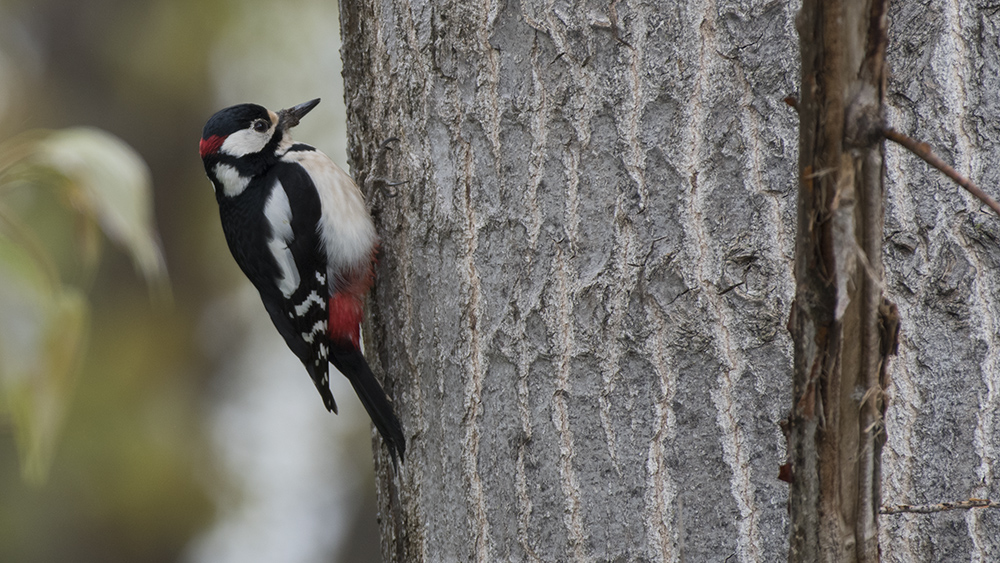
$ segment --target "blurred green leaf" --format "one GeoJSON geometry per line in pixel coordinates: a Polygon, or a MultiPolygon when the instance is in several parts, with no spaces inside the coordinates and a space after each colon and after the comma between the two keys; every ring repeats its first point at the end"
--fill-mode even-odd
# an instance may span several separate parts
{"type": "Polygon", "coordinates": [[[53,132],[39,142],[34,159],[60,173],[70,181],[70,198],[85,214],[95,216],[107,237],[129,251],[137,268],[150,284],[165,283],[166,268],[157,238],[153,220],[150,173],[142,158],[130,147],[117,137],[96,128],[71,128],[53,132]]]}
{"type": "Polygon", "coordinates": [[[84,340],[87,306],[83,295],[74,288],[52,285],[38,263],[26,250],[4,237],[0,237],[0,355],[0,387],[7,399],[0,407],[8,409],[14,426],[22,461],[22,474],[29,481],[39,483],[45,480],[55,448],[60,427],[71,397],[84,340]]]}
{"type": "Polygon", "coordinates": [[[84,263],[92,268],[99,255],[99,231],[128,251],[136,267],[151,287],[167,292],[166,269],[154,227],[150,173],[140,156],[119,138],[97,129],[75,128],[46,133],[30,133],[0,148],[0,187],[22,186],[21,190],[0,190],[0,411],[5,411],[14,425],[24,479],[39,484],[47,478],[64,418],[72,398],[88,328],[89,306],[83,291],[66,282],[54,256],[79,253],[84,263]],[[58,202],[39,215],[25,200],[36,201],[41,194],[56,194],[58,202]],[[76,222],[75,237],[41,236],[56,231],[72,232],[76,222]]]}

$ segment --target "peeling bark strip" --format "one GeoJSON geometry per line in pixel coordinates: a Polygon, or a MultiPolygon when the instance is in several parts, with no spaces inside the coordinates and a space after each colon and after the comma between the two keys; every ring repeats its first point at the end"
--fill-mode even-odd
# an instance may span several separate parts
{"type": "Polygon", "coordinates": [[[880,335],[887,332],[880,311],[890,307],[883,296],[884,280],[881,251],[884,221],[882,123],[882,107],[885,94],[886,0],[805,0],[797,21],[802,57],[801,100],[797,107],[800,119],[798,224],[795,270],[797,292],[790,323],[794,346],[793,406],[788,426],[788,452],[792,476],[789,502],[791,521],[789,562],[874,562],[879,560],[878,529],[881,477],[881,452],[884,441],[884,369],[886,350],[893,347],[882,344],[880,335]]]}

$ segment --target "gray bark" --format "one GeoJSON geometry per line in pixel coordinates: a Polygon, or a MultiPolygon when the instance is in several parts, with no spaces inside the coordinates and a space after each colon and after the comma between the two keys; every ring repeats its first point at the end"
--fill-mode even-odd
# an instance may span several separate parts
{"type": "MultiPolygon", "coordinates": [[[[888,195],[886,221],[885,264],[891,298],[898,304],[903,321],[900,355],[893,360],[887,421],[888,440],[883,457],[883,503],[925,504],[979,498],[1000,499],[1000,283],[1000,219],[919,159],[890,144],[886,156],[888,195]]],[[[895,2],[890,5],[889,86],[890,123],[899,130],[930,143],[940,155],[995,197],[1000,193],[1000,12],[986,3],[895,2]]],[[[1000,559],[1000,511],[978,509],[930,514],[882,515],[881,534],[884,561],[991,561],[1000,559]]]]}
{"type": "MultiPolygon", "coordinates": [[[[373,206],[382,246],[366,329],[366,352],[398,407],[409,441],[406,462],[396,474],[385,458],[378,463],[385,561],[723,561],[776,561],[787,553],[787,486],[775,478],[786,451],[778,424],[790,405],[792,347],[785,325],[792,302],[798,118],[781,100],[798,88],[796,10],[781,3],[687,1],[682,3],[431,2],[387,0],[341,4],[351,171],[365,185],[375,175],[409,180],[394,199],[375,189],[373,206]],[[372,163],[378,143],[394,135],[402,140],[380,166],[372,163]]],[[[940,195],[973,228],[916,228],[912,184],[929,175],[922,165],[890,151],[890,192],[908,202],[903,213],[890,201],[889,231],[903,233],[886,246],[891,293],[904,281],[920,291],[899,299],[908,332],[931,324],[940,339],[939,317],[966,328],[946,350],[906,334],[901,359],[904,389],[893,389],[886,460],[887,501],[922,492],[909,486],[959,474],[969,487],[948,488],[947,497],[967,495],[997,443],[992,417],[999,399],[985,392],[997,342],[986,334],[997,322],[989,300],[997,231],[977,207],[941,180],[918,197],[940,195]],[[925,474],[921,450],[930,431],[965,433],[949,442],[968,454],[962,466],[925,474]],[[920,383],[951,384],[949,420],[917,418],[930,400],[920,383]],[[965,318],[943,312],[917,326],[912,311],[937,292],[966,308],[965,318]],[[892,424],[908,423],[910,436],[899,442],[892,424]],[[945,351],[972,345],[966,360],[945,351]],[[943,361],[948,375],[927,368],[943,361]],[[946,256],[957,260],[943,276],[946,256]],[[908,477],[893,486],[895,470],[908,477]]],[[[957,513],[927,528],[963,548],[993,542],[984,513],[975,527],[953,528],[957,513]]],[[[883,517],[883,540],[906,535],[914,554],[941,547],[918,545],[926,517],[883,517]]],[[[976,140],[964,142],[965,155],[983,155],[976,140]]],[[[962,119],[949,113],[942,134],[962,119]]]]}

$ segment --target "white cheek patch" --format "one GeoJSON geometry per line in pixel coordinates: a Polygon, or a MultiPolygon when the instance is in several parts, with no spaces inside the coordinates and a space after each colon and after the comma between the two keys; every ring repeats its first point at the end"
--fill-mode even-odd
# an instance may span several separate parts
{"type": "Polygon", "coordinates": [[[230,197],[235,197],[242,193],[247,187],[252,178],[240,175],[235,167],[225,164],[220,163],[215,165],[214,170],[215,177],[222,185],[224,195],[230,197]]]}
{"type": "Polygon", "coordinates": [[[287,245],[293,240],[293,233],[291,225],[292,213],[287,195],[281,183],[276,182],[265,205],[264,214],[271,228],[273,236],[268,243],[268,247],[275,259],[282,276],[276,281],[278,288],[285,298],[289,298],[299,286],[300,280],[294,257],[287,245]]]}
{"type": "Polygon", "coordinates": [[[220,148],[221,153],[236,157],[242,157],[246,155],[259,152],[266,146],[274,132],[274,122],[267,131],[261,132],[254,131],[253,129],[246,129],[238,131],[229,135],[223,143],[220,148]]]}

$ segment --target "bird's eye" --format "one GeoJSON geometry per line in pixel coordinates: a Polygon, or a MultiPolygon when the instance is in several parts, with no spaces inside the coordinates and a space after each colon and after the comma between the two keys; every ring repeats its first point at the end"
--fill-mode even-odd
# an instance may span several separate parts
{"type": "Polygon", "coordinates": [[[253,123],[253,129],[258,132],[262,132],[266,131],[269,127],[268,123],[262,120],[258,120],[253,123]]]}

